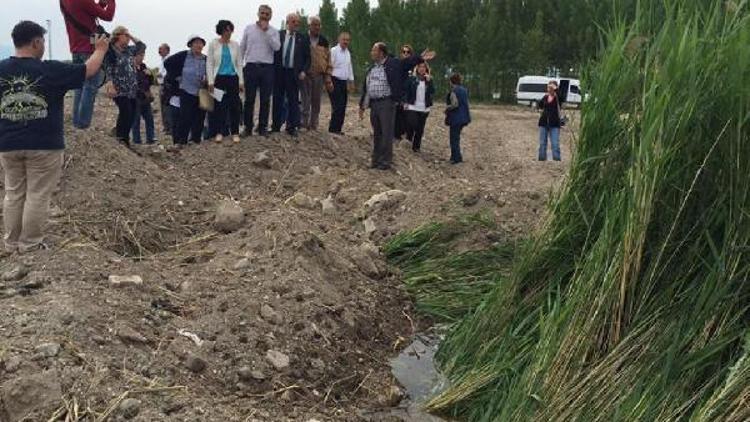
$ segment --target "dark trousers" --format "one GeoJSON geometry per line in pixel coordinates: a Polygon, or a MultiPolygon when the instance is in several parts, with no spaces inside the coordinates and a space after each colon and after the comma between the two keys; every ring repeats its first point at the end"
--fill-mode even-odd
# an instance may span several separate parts
{"type": "Polygon", "coordinates": [[[394,132],[395,138],[400,140],[406,132],[407,128],[406,111],[400,106],[396,109],[395,122],[395,134],[394,132]]]}
{"type": "Polygon", "coordinates": [[[174,139],[176,144],[186,144],[188,140],[196,143],[200,143],[204,126],[205,115],[205,111],[201,110],[199,106],[199,97],[189,94],[184,91],[180,91],[180,100],[179,115],[176,134],[174,139]]]}
{"type": "Polygon", "coordinates": [[[372,167],[384,168],[391,168],[393,157],[393,139],[395,120],[396,104],[391,98],[386,99],[370,101],[370,118],[373,129],[373,144],[372,167]]]}
{"type": "Polygon", "coordinates": [[[290,131],[298,129],[300,125],[300,107],[299,92],[300,82],[297,73],[292,69],[277,69],[276,78],[281,78],[276,80],[276,89],[274,90],[273,109],[273,122],[272,126],[274,131],[280,130],[284,120],[284,102],[286,99],[286,106],[287,110],[286,117],[286,130],[290,131]]]}
{"type": "Polygon", "coordinates": [[[341,133],[345,117],[348,98],[347,81],[333,77],[332,79],[334,88],[330,94],[330,98],[332,110],[331,118],[329,126],[329,132],[334,133],[341,133]]]}
{"type": "Polygon", "coordinates": [[[429,112],[422,112],[407,110],[406,113],[406,136],[408,140],[412,142],[412,149],[418,152],[421,148],[421,144],[427,119],[429,115],[429,112]]]}
{"type": "Polygon", "coordinates": [[[274,66],[270,64],[249,63],[245,65],[243,72],[245,84],[244,124],[247,131],[252,132],[254,125],[253,121],[255,108],[256,96],[259,90],[260,94],[260,107],[257,126],[258,132],[265,132],[268,128],[271,95],[274,87],[274,66]]]}
{"type": "Polygon", "coordinates": [[[118,116],[116,126],[116,136],[117,140],[125,143],[129,143],[129,135],[135,118],[136,108],[136,99],[124,97],[115,97],[114,101],[118,108],[118,116]]]}
{"type": "Polygon", "coordinates": [[[461,152],[460,143],[461,132],[464,126],[462,125],[450,125],[450,140],[451,156],[450,161],[455,163],[459,163],[463,161],[461,152]]]}
{"type": "Polygon", "coordinates": [[[160,107],[162,123],[163,128],[166,135],[171,135],[173,126],[173,121],[172,114],[170,108],[169,101],[169,97],[165,95],[164,96],[163,87],[160,92],[160,107]]]}
{"type": "Polygon", "coordinates": [[[212,121],[210,125],[209,137],[213,137],[219,134],[226,136],[239,134],[240,116],[239,77],[220,75],[216,77],[214,84],[215,88],[225,92],[221,102],[215,102],[215,107],[214,112],[209,116],[212,121]]]}

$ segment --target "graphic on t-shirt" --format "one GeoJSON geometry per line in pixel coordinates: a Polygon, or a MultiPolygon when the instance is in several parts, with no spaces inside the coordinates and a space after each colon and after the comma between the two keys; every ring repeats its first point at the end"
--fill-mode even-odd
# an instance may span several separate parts
{"type": "Polygon", "coordinates": [[[25,122],[33,120],[45,119],[48,115],[48,104],[45,98],[37,93],[37,89],[40,78],[33,81],[27,76],[20,76],[9,79],[0,79],[0,84],[3,88],[1,95],[0,106],[0,118],[15,122],[25,122]]]}

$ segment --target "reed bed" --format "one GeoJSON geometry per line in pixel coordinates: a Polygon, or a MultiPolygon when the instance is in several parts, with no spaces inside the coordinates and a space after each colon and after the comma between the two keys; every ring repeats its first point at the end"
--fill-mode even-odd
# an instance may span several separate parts
{"type": "Polygon", "coordinates": [[[582,125],[568,180],[552,201],[546,223],[518,253],[508,278],[484,287],[489,289],[450,333],[437,356],[452,386],[427,404],[430,409],[473,421],[750,421],[750,122],[750,15],[748,1],[639,0],[632,14],[606,27],[600,56],[583,77],[590,98],[582,113],[582,125]]]}

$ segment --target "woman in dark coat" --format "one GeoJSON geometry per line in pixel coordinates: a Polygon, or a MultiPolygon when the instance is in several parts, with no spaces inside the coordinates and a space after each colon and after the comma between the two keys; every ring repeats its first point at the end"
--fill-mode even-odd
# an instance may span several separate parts
{"type": "Polygon", "coordinates": [[[446,123],[450,129],[451,164],[458,164],[463,162],[460,145],[461,132],[471,121],[469,103],[468,91],[462,84],[462,76],[456,72],[450,77],[451,89],[446,100],[447,105],[446,114],[446,123]]]}
{"type": "Polygon", "coordinates": [[[414,74],[408,78],[404,92],[405,97],[404,102],[404,108],[406,115],[406,134],[407,138],[412,144],[412,148],[415,153],[421,151],[421,143],[424,133],[425,124],[433,104],[433,97],[435,90],[433,82],[430,74],[428,65],[424,62],[416,66],[414,74]]]}
{"type": "Polygon", "coordinates": [[[187,45],[189,49],[173,55],[166,59],[164,63],[167,74],[165,78],[165,90],[171,96],[179,96],[179,110],[176,125],[176,129],[173,135],[175,144],[182,146],[186,145],[189,140],[195,143],[200,143],[202,138],[206,112],[200,109],[199,94],[200,89],[207,86],[206,65],[206,56],[201,52],[207,43],[200,36],[194,35],[189,37],[187,45]]]}

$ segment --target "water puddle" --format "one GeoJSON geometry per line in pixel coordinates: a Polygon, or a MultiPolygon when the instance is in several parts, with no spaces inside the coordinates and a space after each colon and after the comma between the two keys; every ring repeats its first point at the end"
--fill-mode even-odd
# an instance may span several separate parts
{"type": "Polygon", "coordinates": [[[412,343],[390,362],[392,374],[404,388],[407,396],[397,408],[392,409],[367,415],[371,421],[388,420],[400,420],[406,422],[445,422],[447,420],[422,411],[422,406],[425,402],[446,387],[447,381],[437,370],[434,359],[439,344],[442,339],[440,335],[431,332],[424,334],[417,335],[412,343]]]}

